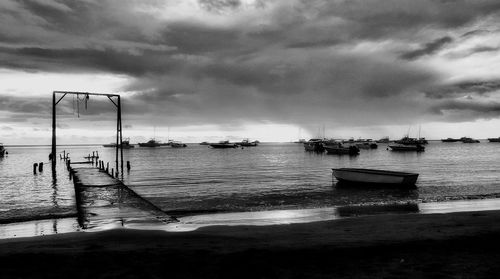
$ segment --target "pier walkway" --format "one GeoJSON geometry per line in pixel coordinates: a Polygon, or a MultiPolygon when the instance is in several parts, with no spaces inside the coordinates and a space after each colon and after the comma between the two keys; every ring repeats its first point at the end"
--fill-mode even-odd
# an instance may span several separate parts
{"type": "Polygon", "coordinates": [[[139,227],[152,227],[163,226],[168,223],[176,222],[175,218],[165,213],[159,208],[139,195],[116,178],[114,178],[105,171],[95,167],[89,162],[77,162],[69,164],[69,169],[74,182],[79,225],[84,229],[102,229],[122,227],[130,228],[139,227]]]}

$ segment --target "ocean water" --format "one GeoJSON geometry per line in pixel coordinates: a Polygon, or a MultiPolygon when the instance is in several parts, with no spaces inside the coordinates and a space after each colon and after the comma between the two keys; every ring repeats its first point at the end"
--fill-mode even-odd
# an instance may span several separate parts
{"type": "MultiPolygon", "coordinates": [[[[164,210],[176,216],[186,216],[209,213],[315,208],[349,205],[379,205],[401,203],[496,198],[500,196],[500,173],[498,163],[500,159],[500,144],[484,142],[477,144],[431,142],[423,153],[403,153],[388,151],[382,143],[376,150],[362,150],[359,156],[340,156],[306,152],[302,145],[290,143],[268,143],[242,149],[213,149],[197,144],[188,144],[188,148],[138,148],[124,150],[124,161],[130,161],[132,169],[121,174],[125,184],[164,210]],[[372,189],[368,190],[337,188],[330,169],[340,167],[359,167],[416,172],[420,174],[416,190],[372,189]]],[[[14,220],[28,220],[34,216],[70,216],[76,212],[73,186],[61,160],[53,173],[47,159],[50,152],[50,146],[38,147],[6,147],[10,155],[0,160],[0,221],[4,223],[14,220]],[[44,171],[35,175],[31,166],[36,162],[45,162],[44,171]]],[[[57,152],[68,151],[72,161],[84,161],[83,157],[95,151],[99,153],[100,159],[110,163],[110,168],[115,166],[114,149],[97,146],[59,146],[57,152]]]]}

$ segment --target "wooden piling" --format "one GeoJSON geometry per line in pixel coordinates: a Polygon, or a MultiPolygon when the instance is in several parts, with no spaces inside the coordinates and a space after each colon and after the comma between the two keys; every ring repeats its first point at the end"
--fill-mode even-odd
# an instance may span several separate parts
{"type": "Polygon", "coordinates": [[[114,177],[114,169],[112,167],[111,172],[111,176],[114,177]]]}
{"type": "Polygon", "coordinates": [[[34,163],[33,166],[33,174],[36,174],[37,173],[37,169],[38,163],[34,163]]]}
{"type": "Polygon", "coordinates": [[[40,162],[38,166],[38,170],[39,172],[43,172],[43,162],[40,162]]]}
{"type": "Polygon", "coordinates": [[[106,173],[110,174],[109,173],[109,162],[107,162],[106,169],[106,173]]]}
{"type": "Polygon", "coordinates": [[[127,161],[127,169],[129,172],[130,168],[131,170],[130,161],[127,161]]]}

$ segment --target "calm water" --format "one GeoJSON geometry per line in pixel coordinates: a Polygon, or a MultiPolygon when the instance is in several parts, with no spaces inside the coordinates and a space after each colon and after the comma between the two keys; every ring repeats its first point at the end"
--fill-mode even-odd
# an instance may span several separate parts
{"type": "MultiPolygon", "coordinates": [[[[183,149],[159,148],[136,148],[124,151],[124,161],[131,160],[132,170],[123,174],[125,183],[164,210],[177,215],[190,215],[199,213],[311,208],[356,204],[379,204],[412,201],[436,201],[478,198],[494,198],[500,196],[500,174],[497,162],[500,162],[500,144],[490,143],[471,144],[431,142],[423,153],[400,153],[387,151],[384,144],[376,150],[362,150],[360,155],[355,157],[308,153],[298,144],[263,144],[257,147],[241,149],[212,149],[194,143],[183,149]],[[420,172],[416,190],[372,190],[340,189],[333,187],[331,167],[361,167],[420,172]]],[[[0,160],[0,220],[46,214],[74,214],[74,195],[73,186],[62,163],[58,165],[57,172],[53,174],[47,160],[50,147],[6,147],[10,155],[0,160]],[[33,162],[46,162],[43,174],[33,175],[32,166],[33,162]]],[[[80,161],[84,155],[98,150],[102,160],[110,161],[110,167],[114,167],[114,150],[96,146],[78,147],[62,146],[57,151],[67,150],[70,154],[72,161],[80,161]]]]}

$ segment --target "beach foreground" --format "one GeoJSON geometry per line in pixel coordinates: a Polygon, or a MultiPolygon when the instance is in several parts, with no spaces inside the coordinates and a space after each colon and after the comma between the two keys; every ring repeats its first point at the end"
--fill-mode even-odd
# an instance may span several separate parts
{"type": "Polygon", "coordinates": [[[81,232],[28,238],[0,240],[0,265],[3,278],[190,278],[324,278],[380,278],[494,278],[500,271],[500,211],[484,211],[441,214],[403,214],[368,216],[302,224],[267,226],[225,226],[207,227],[191,232],[173,232],[121,229],[98,232],[81,232]]]}

